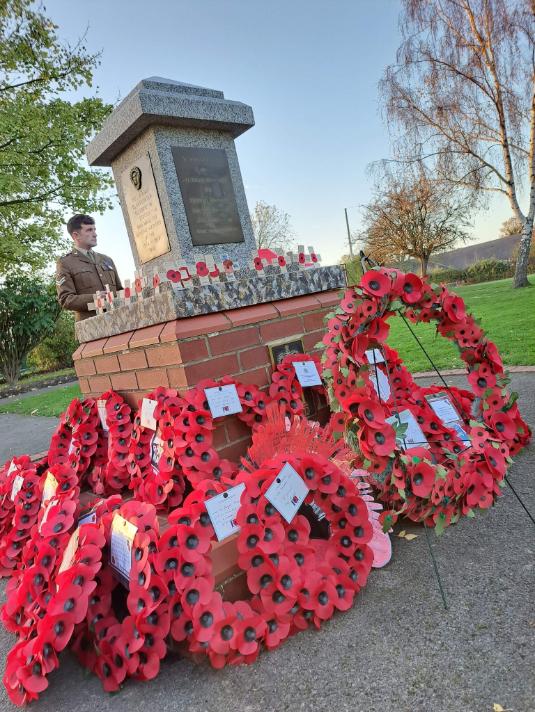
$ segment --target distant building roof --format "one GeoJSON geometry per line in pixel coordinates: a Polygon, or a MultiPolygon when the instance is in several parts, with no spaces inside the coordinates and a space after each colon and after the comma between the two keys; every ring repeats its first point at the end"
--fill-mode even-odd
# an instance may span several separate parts
{"type": "Polygon", "coordinates": [[[512,260],[514,252],[520,241],[522,235],[513,235],[479,243],[471,244],[451,251],[433,255],[430,260],[431,268],[443,267],[448,268],[465,269],[474,263],[484,259],[512,260]]]}

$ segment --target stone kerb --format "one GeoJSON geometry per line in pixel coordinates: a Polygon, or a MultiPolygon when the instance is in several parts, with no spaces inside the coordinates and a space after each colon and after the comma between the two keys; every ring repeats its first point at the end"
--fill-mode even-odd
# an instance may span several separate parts
{"type": "MultiPolygon", "coordinates": [[[[73,356],[81,390],[85,397],[96,397],[111,388],[117,391],[135,408],[143,396],[158,386],[171,387],[183,392],[205,378],[217,379],[229,374],[245,384],[252,383],[263,389],[268,386],[272,369],[268,345],[274,343],[302,338],[305,353],[311,353],[324,334],[324,316],[339,302],[340,294],[337,289],[283,300],[182,319],[175,319],[162,323],[133,330],[81,344],[73,356]]],[[[234,417],[228,417],[217,428],[216,447],[222,456],[234,459],[244,452],[250,437],[249,431],[234,417]]]]}

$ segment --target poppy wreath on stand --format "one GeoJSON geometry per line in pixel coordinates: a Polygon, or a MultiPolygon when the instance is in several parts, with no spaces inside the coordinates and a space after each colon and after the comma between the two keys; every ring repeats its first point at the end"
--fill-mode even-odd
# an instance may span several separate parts
{"type": "Polygon", "coordinates": [[[111,390],[102,394],[96,402],[103,436],[98,438],[94,460],[91,468],[87,475],[87,482],[93,492],[100,495],[118,492],[127,487],[129,482],[128,463],[129,444],[132,431],[131,408],[120,395],[111,390]]]}
{"type": "Polygon", "coordinates": [[[0,545],[0,576],[10,576],[21,559],[24,545],[31,534],[31,530],[37,519],[41,502],[41,492],[39,488],[43,463],[32,463],[28,456],[14,457],[5,467],[9,473],[2,485],[2,511],[0,545]]]}
{"type": "MultiPolygon", "coordinates": [[[[246,600],[224,601],[220,592],[214,589],[214,576],[210,552],[215,536],[204,502],[194,500],[194,492],[187,499],[188,505],[170,514],[170,526],[160,543],[161,566],[173,560],[177,590],[171,606],[171,635],[174,640],[186,643],[190,652],[208,656],[213,667],[254,662],[262,648],[274,649],[289,636],[313,624],[318,627],[337,610],[346,610],[352,605],[355,594],[365,584],[372,565],[373,553],[367,544],[373,533],[366,504],[358,494],[353,482],[342,473],[334,463],[319,455],[278,457],[263,464],[258,470],[238,475],[236,482],[246,484],[236,521],[241,528],[237,538],[238,566],[243,571],[250,596],[246,600]],[[312,539],[308,518],[298,513],[289,525],[263,495],[287,461],[311,488],[305,503],[315,503],[324,513],[330,529],[327,540],[312,539]]],[[[204,493],[213,497],[219,483],[213,483],[214,491],[204,493]]]]}
{"type": "Polygon", "coordinates": [[[136,527],[131,550],[131,566],[128,583],[128,590],[124,590],[109,565],[97,575],[97,585],[90,600],[85,622],[78,632],[74,647],[79,660],[99,677],[105,690],[109,692],[117,691],[128,676],[145,681],[153,678],[159,673],[160,663],[167,650],[165,639],[169,632],[169,590],[163,578],[156,571],[158,551],[159,525],[155,507],[151,504],[130,500],[117,507],[115,503],[102,519],[106,540],[110,542],[113,518],[117,514],[136,527]],[[119,617],[115,612],[112,594],[116,588],[123,595],[122,606],[127,612],[119,617]]]}
{"type": "MultiPolygon", "coordinates": [[[[322,368],[319,356],[315,355],[301,354],[290,355],[284,357],[281,362],[277,365],[272,374],[272,382],[269,389],[270,398],[285,407],[289,416],[294,415],[301,416],[305,415],[306,406],[304,396],[304,390],[297,377],[293,363],[299,361],[310,361],[314,363],[321,378],[322,368]]],[[[322,384],[321,385],[306,387],[313,392],[325,395],[325,388],[322,384]]]]}
{"type": "Polygon", "coordinates": [[[129,445],[128,462],[128,473],[130,480],[130,487],[134,492],[136,499],[152,504],[160,510],[166,510],[176,507],[182,502],[185,485],[182,469],[177,458],[177,453],[184,444],[174,428],[175,418],[184,410],[185,402],[174,389],[160,387],[145,397],[156,402],[153,416],[157,424],[156,431],[143,426],[141,422],[141,404],[135,416],[129,445]]]}
{"type": "MultiPolygon", "coordinates": [[[[370,479],[385,506],[382,516],[385,528],[389,528],[400,514],[440,530],[463,515],[472,515],[475,508],[488,508],[499,494],[510,458],[529,441],[530,433],[518,410],[515,393],[510,397],[505,388],[507,381],[496,346],[487,339],[473,317],[467,313],[462,299],[441,286],[433,286],[414,275],[380,267],[365,273],[357,287],[348,289],[330,321],[324,339],[323,374],[330,382],[329,396],[332,411],[341,411],[336,420],[359,457],[358,464],[370,471],[370,479]],[[423,401],[414,406],[424,432],[433,434],[431,448],[415,447],[402,452],[396,445],[396,431],[385,419],[400,411],[396,403],[381,402],[369,376],[366,351],[372,348],[384,348],[389,331],[388,318],[398,312],[414,323],[435,321],[440,334],[457,345],[461,358],[467,365],[469,383],[473,393],[469,425],[470,447],[466,447],[455,431],[444,425],[423,401]]],[[[460,393],[466,402],[472,399],[460,393]]]]}
{"type": "Polygon", "coordinates": [[[266,407],[270,400],[269,396],[254,385],[244,385],[230,377],[224,377],[220,381],[203,380],[184,394],[185,405],[182,411],[176,418],[174,424],[175,433],[182,442],[177,457],[184,474],[193,487],[207,478],[229,482],[238,470],[239,464],[220,457],[213,446],[214,419],[210,411],[204,389],[230,385],[235,385],[243,412],[236,413],[236,417],[254,432],[264,422],[266,407]]]}

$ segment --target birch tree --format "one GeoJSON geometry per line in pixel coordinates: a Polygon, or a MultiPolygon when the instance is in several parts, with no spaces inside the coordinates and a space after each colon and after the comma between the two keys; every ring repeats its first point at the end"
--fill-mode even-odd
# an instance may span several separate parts
{"type": "Polygon", "coordinates": [[[514,279],[514,287],[528,286],[527,268],[535,214],[535,0],[402,0],[402,43],[398,51],[396,64],[388,67],[381,83],[388,121],[395,134],[395,158],[403,162],[424,160],[440,182],[464,189],[468,199],[481,200],[486,193],[497,193],[506,197],[515,216],[523,226],[514,279]]]}

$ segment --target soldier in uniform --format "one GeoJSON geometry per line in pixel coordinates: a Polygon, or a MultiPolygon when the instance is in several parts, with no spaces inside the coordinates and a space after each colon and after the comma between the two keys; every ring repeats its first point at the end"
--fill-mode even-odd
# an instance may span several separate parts
{"type": "Polygon", "coordinates": [[[114,293],[123,288],[112,258],[96,252],[92,249],[97,243],[97,238],[95,222],[92,217],[81,214],[76,214],[67,222],[67,230],[73,239],[74,245],[72,252],[60,258],[57,263],[56,280],[58,300],[63,309],[74,311],[76,322],[95,315],[94,311],[89,311],[87,305],[93,301],[94,295],[97,291],[104,291],[107,284],[114,293]]]}

